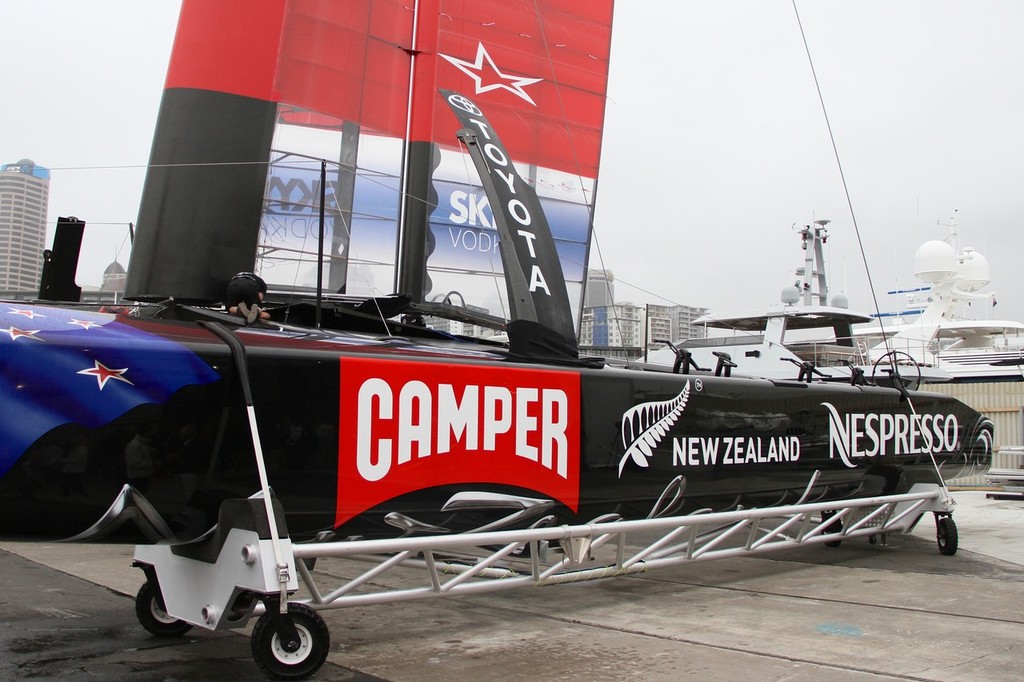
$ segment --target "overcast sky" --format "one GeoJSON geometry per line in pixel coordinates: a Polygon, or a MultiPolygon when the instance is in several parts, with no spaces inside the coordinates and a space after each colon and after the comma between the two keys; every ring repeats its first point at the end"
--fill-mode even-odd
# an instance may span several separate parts
{"type": "MultiPolygon", "coordinates": [[[[774,304],[803,257],[793,227],[823,217],[832,220],[829,248],[833,292],[844,291],[855,309],[873,308],[847,201],[791,0],[618,0],[616,11],[596,225],[603,265],[616,273],[616,298],[640,303],[669,301],[726,311],[774,304]]],[[[803,0],[798,5],[882,310],[898,306],[886,290],[914,286],[913,255],[920,242],[946,234],[939,226],[958,210],[962,244],[973,246],[988,258],[999,305],[979,316],[1024,319],[1024,278],[1017,276],[1024,247],[1024,3],[1017,0],[803,0]]],[[[98,284],[103,269],[115,256],[128,263],[127,223],[135,221],[179,5],[178,0],[36,0],[0,3],[0,40],[6,57],[0,70],[0,164],[27,157],[52,169],[50,219],[74,213],[90,224],[78,284],[98,284]]]]}

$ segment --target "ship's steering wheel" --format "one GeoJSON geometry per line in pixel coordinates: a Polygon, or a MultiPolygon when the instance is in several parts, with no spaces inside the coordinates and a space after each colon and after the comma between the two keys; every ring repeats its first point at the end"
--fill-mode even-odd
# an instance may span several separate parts
{"type": "Polygon", "coordinates": [[[876,375],[879,371],[890,374],[894,384],[898,381],[901,386],[919,387],[922,381],[922,374],[920,364],[908,352],[897,350],[891,350],[876,360],[873,364],[871,374],[871,383],[876,384],[876,375]],[[916,372],[916,381],[904,378],[900,373],[899,368],[901,366],[912,366],[916,372]],[[882,364],[888,364],[888,368],[878,369],[882,364]]]}

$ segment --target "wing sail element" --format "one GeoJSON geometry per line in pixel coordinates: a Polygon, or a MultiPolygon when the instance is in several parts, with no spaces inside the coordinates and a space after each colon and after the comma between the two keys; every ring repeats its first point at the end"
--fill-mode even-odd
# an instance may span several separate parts
{"type": "Polygon", "coordinates": [[[256,11],[249,0],[183,0],[150,160],[127,283],[127,297],[142,300],[218,301],[233,273],[255,268],[270,282],[301,290],[315,280],[321,159],[329,163],[325,207],[327,277],[331,290],[372,296],[397,290],[421,301],[439,300],[456,291],[469,304],[501,315],[508,305],[490,280],[503,275],[493,211],[482,187],[464,172],[469,165],[455,135],[459,127],[437,90],[461,91],[486,110],[525,180],[534,186],[550,223],[575,315],[581,305],[604,113],[613,0],[580,3],[567,0],[345,0],[263,0],[256,11]]]}

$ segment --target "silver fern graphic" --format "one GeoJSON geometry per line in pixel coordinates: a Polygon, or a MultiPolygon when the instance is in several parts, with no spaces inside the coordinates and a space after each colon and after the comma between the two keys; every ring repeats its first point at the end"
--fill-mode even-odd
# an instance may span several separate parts
{"type": "Polygon", "coordinates": [[[653,455],[653,451],[682,413],[688,401],[690,390],[689,379],[678,396],[665,401],[642,403],[631,408],[623,414],[622,425],[622,440],[625,450],[619,465],[619,474],[620,478],[626,462],[630,459],[639,466],[644,468],[648,467],[648,459],[653,455]]]}

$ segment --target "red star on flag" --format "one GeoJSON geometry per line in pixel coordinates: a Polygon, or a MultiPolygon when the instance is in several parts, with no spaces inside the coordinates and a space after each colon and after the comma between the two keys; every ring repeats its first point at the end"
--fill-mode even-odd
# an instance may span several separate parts
{"type": "Polygon", "coordinates": [[[102,325],[95,322],[83,320],[71,319],[67,324],[81,326],[83,329],[88,330],[94,327],[98,327],[102,325]]]}
{"type": "Polygon", "coordinates": [[[107,381],[111,379],[124,382],[130,385],[135,385],[122,375],[128,370],[128,368],[118,369],[109,368],[97,360],[94,360],[95,367],[81,370],[76,373],[82,375],[93,376],[97,379],[99,390],[103,390],[107,381]]]}
{"type": "Polygon", "coordinates": [[[35,312],[29,309],[24,310],[18,309],[10,309],[7,311],[11,314],[24,316],[30,319],[34,319],[37,317],[47,317],[35,312]]]}
{"type": "Polygon", "coordinates": [[[42,341],[42,339],[33,335],[40,333],[38,332],[41,330],[22,330],[11,326],[5,330],[0,330],[9,334],[12,340],[16,340],[19,338],[30,338],[42,341]]]}

